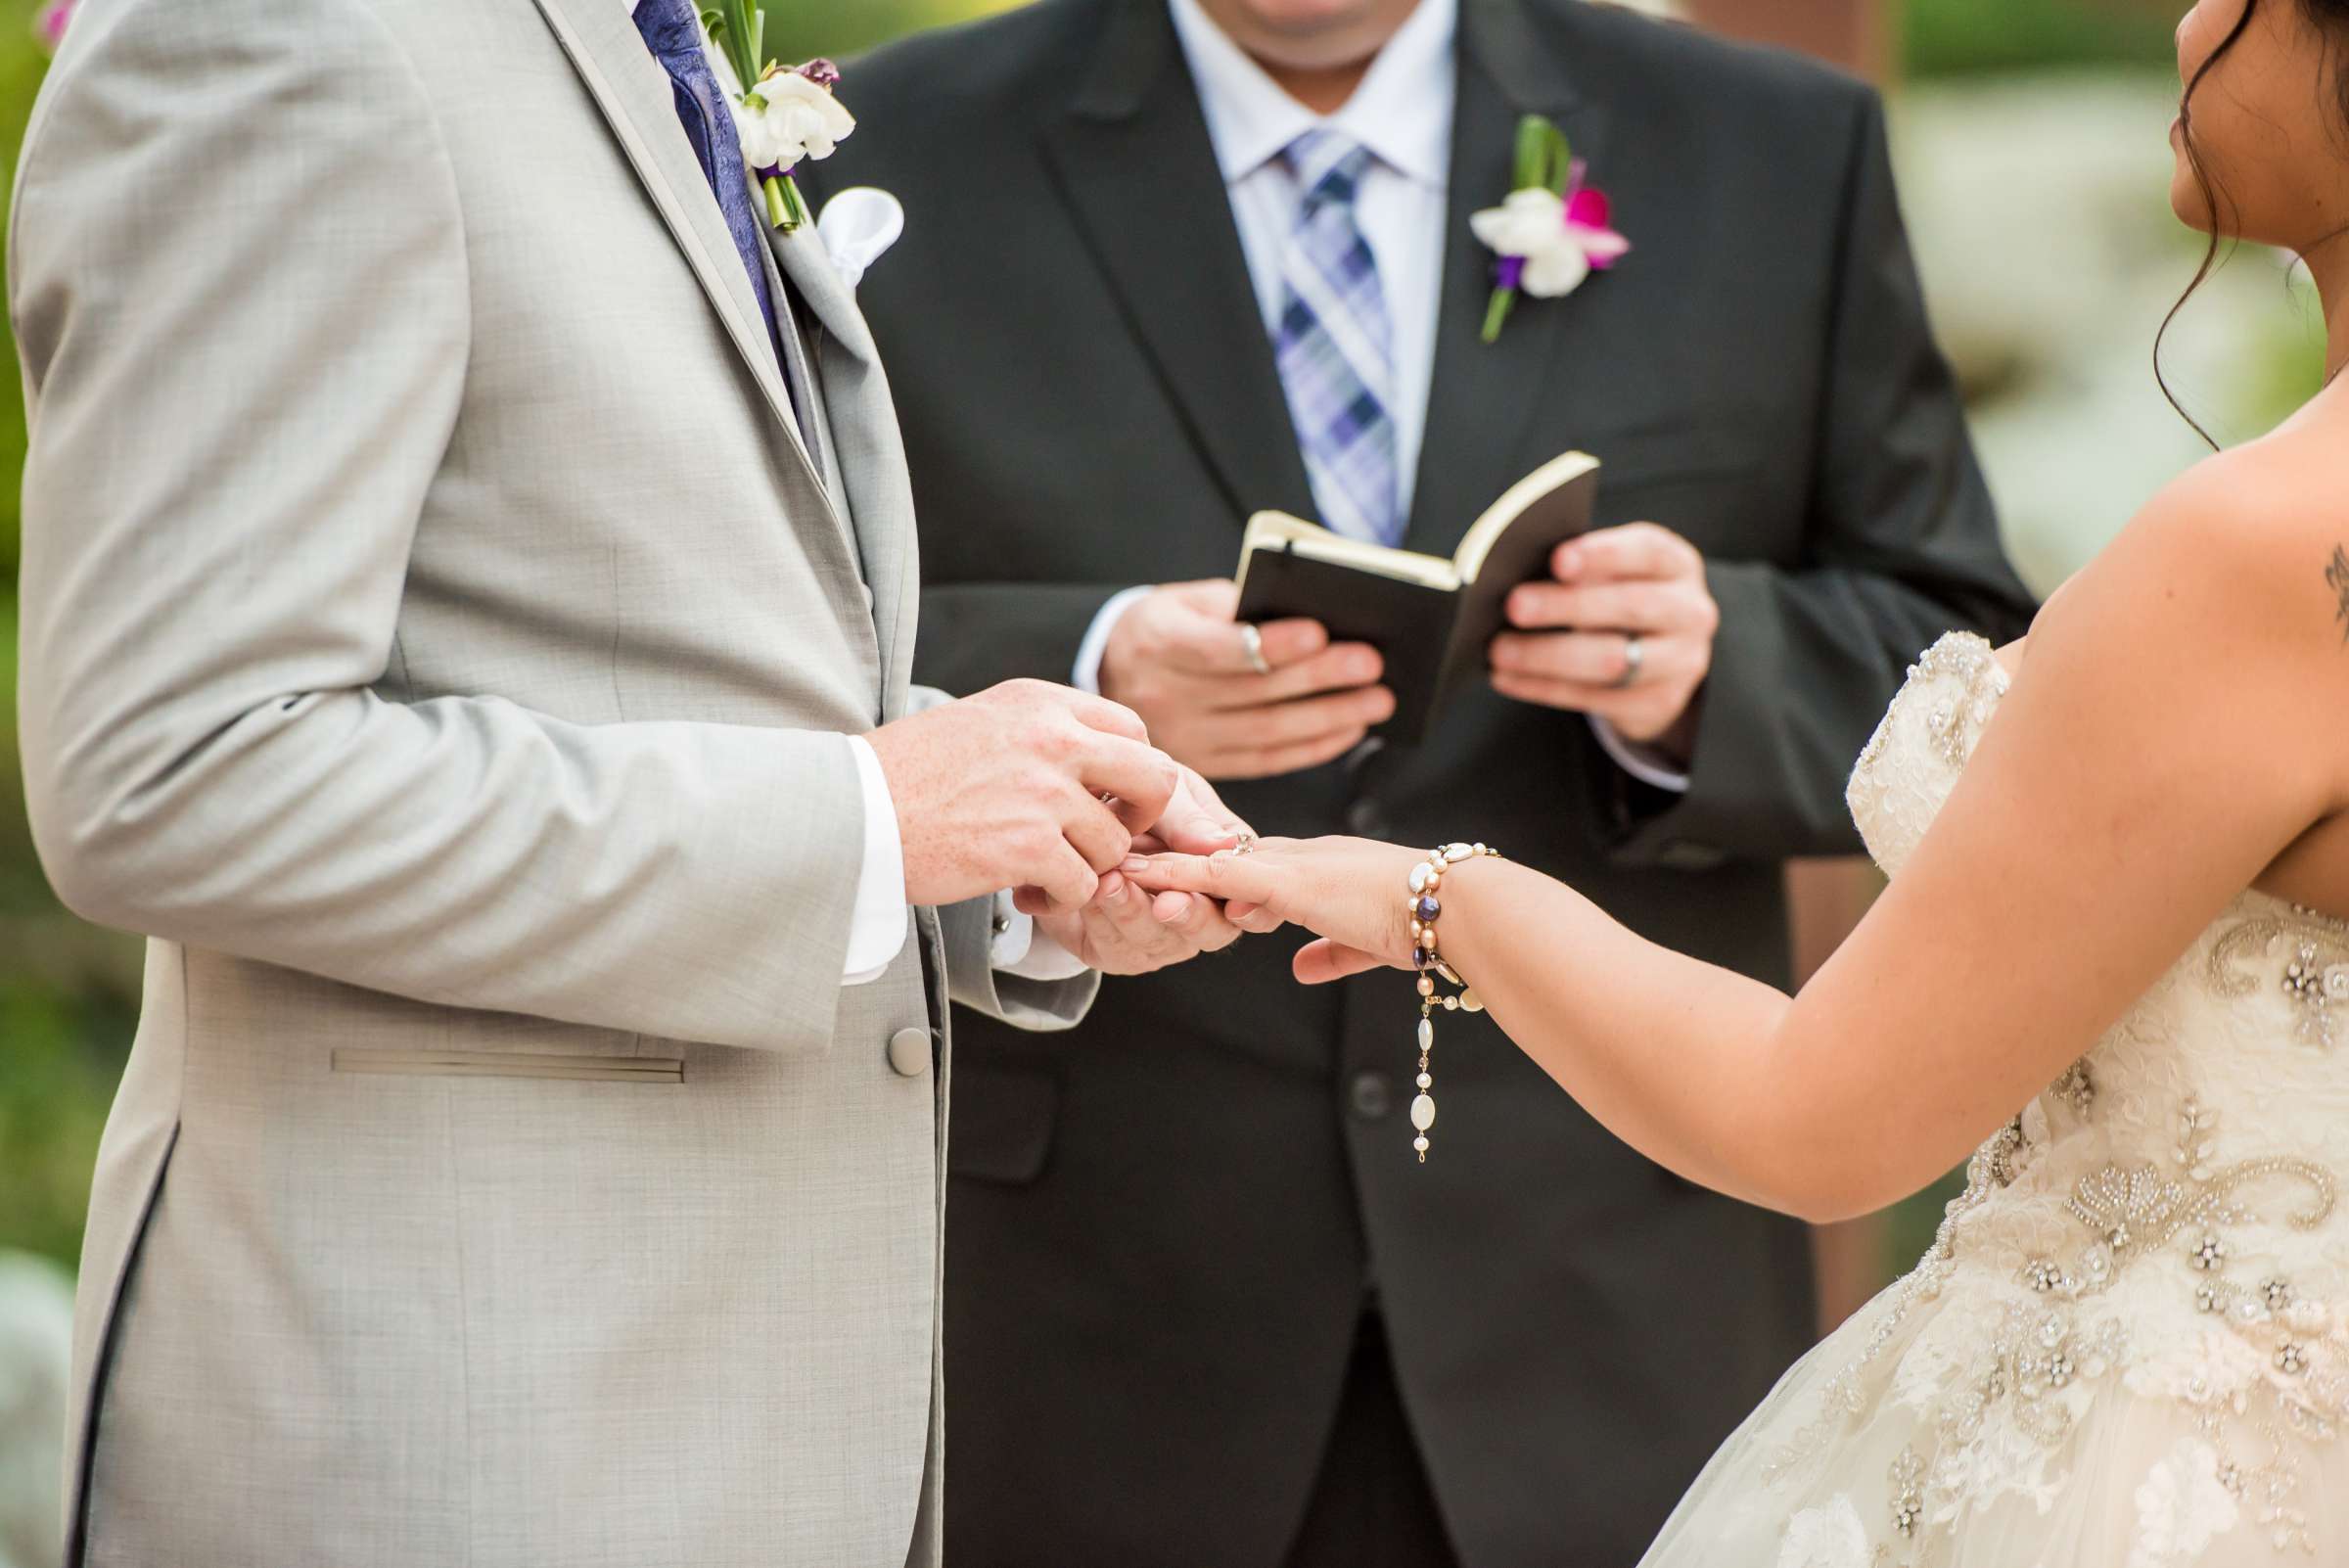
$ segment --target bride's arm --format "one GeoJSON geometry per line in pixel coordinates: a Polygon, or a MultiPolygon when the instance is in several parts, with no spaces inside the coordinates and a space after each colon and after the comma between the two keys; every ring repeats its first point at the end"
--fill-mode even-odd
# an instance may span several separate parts
{"type": "MultiPolygon", "coordinates": [[[[1445,877],[1442,948],[1511,1037],[1590,1112],[1649,1157],[1703,1184],[1818,1221],[1867,1212],[1924,1185],[1957,1163],[2088,1048],[2264,867],[2341,800],[2349,673],[2338,596],[2326,576],[2338,527],[2291,517],[2265,463],[2236,456],[2208,463],[2160,498],[2040,622],[2018,677],[1934,827],[1860,929],[1796,998],[1636,938],[1567,886],[1504,861],[1472,860],[1445,877]]],[[[1406,852],[1351,842],[1284,847],[1186,870],[1209,892],[1266,901],[1273,910],[1390,962],[1401,954],[1406,852]]],[[[1300,955],[1300,975],[1326,979],[1350,964],[1325,945],[1300,955]]]]}

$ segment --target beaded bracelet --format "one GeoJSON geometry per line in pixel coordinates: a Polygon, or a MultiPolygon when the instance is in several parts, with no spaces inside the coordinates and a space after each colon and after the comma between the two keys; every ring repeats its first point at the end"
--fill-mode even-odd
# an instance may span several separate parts
{"type": "Polygon", "coordinates": [[[1410,1119],[1415,1130],[1413,1146],[1421,1163],[1425,1163],[1436,1114],[1430,1059],[1435,1033],[1432,1017],[1435,1010],[1481,1012],[1484,1005],[1464,980],[1439,955],[1437,926],[1442,910],[1439,894],[1445,874],[1454,864],[1477,857],[1499,857],[1498,853],[1482,844],[1455,843],[1430,852],[1427,860],[1413,866],[1409,874],[1406,905],[1411,917],[1412,953],[1420,1010],[1416,1033],[1418,1052],[1417,1094],[1410,1107],[1410,1119]],[[1458,994],[1437,997],[1437,976],[1462,989],[1458,994]]]}

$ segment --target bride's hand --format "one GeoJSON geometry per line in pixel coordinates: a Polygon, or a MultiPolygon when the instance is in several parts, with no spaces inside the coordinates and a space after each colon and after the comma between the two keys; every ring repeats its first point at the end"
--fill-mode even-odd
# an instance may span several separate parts
{"type": "Polygon", "coordinates": [[[1325,983],[1380,966],[1410,968],[1408,877],[1426,853],[1365,839],[1324,838],[1310,840],[1269,839],[1257,842],[1248,853],[1199,856],[1158,853],[1128,861],[1125,873],[1143,888],[1199,894],[1245,907],[1258,906],[1282,922],[1303,926],[1323,939],[1300,950],[1294,965],[1297,978],[1308,984],[1325,983]]]}

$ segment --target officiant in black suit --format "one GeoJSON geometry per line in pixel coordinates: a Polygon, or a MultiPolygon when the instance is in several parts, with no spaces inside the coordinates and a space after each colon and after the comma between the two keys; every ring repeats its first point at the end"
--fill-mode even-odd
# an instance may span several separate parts
{"type": "MultiPolygon", "coordinates": [[[[1265,832],[1483,841],[1569,881],[1648,938],[1781,984],[1790,964],[1780,861],[1857,849],[1842,786],[1910,659],[1953,625],[2011,638],[2032,608],[2006,562],[1902,234],[1876,96],[1821,68],[1571,0],[1049,0],[853,64],[841,90],[861,124],[812,184],[883,186],[907,208],[905,238],[862,281],[910,449],[924,550],[919,678],[964,693],[1015,675],[1081,681],[1128,703],[1265,832]],[[1557,563],[1563,579],[1520,594],[1488,681],[1453,698],[1422,746],[1362,746],[1387,705],[1374,656],[1295,625],[1234,626],[1230,584],[1245,518],[1268,506],[1438,555],[1514,480],[1569,447],[1602,458],[1602,534],[1557,563]],[[1494,269],[1468,219],[1509,193],[1516,127],[1528,113],[1555,120],[1633,249],[1564,297],[1521,299],[1495,343],[1479,341],[1494,269]]],[[[1309,992],[1290,980],[1288,938],[1254,939],[1210,967],[1111,984],[1083,1028],[1041,1038],[957,1021],[947,1237],[948,1550],[956,1568],[1463,1563],[1473,1568],[1632,1563],[1707,1455],[1814,1334],[1805,1228],[1686,1186],[1613,1140],[1483,1021],[1446,1021],[1441,1146],[1424,1166],[1411,1153],[1412,998],[1400,976],[1309,992]]]]}

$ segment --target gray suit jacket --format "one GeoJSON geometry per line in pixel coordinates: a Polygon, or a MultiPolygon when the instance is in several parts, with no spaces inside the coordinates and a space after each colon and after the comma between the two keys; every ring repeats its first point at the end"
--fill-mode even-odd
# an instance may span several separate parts
{"type": "Polygon", "coordinates": [[[802,431],[738,258],[654,64],[618,0],[89,0],[34,112],[11,224],[11,295],[32,420],[23,572],[23,743],[36,836],[61,894],[86,916],[152,935],[141,1033],[101,1152],[82,1273],[69,1508],[76,1562],[890,1565],[936,1556],[940,1215],[945,996],[1031,1028],[1073,1021],[1088,990],[994,981],[983,905],[931,914],[882,981],[841,986],[862,811],[847,736],[906,711],[917,596],[911,499],[888,390],[863,322],[808,231],[772,248],[806,313],[792,368],[816,404],[802,431]]]}

